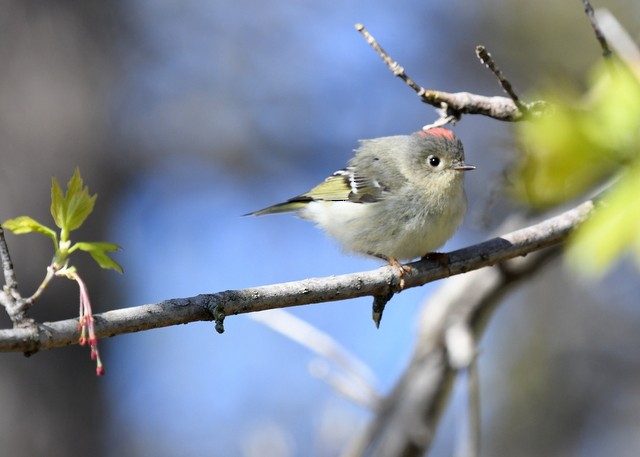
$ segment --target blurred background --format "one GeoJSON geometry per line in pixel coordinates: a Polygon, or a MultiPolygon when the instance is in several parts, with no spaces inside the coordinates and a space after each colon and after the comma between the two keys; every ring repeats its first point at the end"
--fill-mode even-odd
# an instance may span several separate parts
{"type": "MultiPolygon", "coordinates": [[[[484,43],[522,96],[545,84],[581,83],[588,68],[601,56],[580,2],[508,0],[457,1],[260,1],[212,2],[191,0],[57,1],[5,0],[0,7],[0,219],[28,215],[50,225],[49,194],[52,175],[65,184],[77,164],[91,192],[98,192],[97,208],[74,239],[113,241],[124,248],[113,257],[124,266],[124,275],[101,270],[81,254],[74,261],[88,284],[96,312],[191,295],[376,268],[380,262],[346,255],[310,223],[288,216],[244,218],[239,215],[300,194],[346,163],[359,139],[408,133],[436,120],[435,112],[391,74],[352,26],[361,21],[419,84],[433,89],[501,95],[495,79],[475,58],[474,46],[484,43]]],[[[219,336],[209,322],[126,335],[99,342],[107,375],[98,379],[87,348],[71,347],[33,355],[0,354],[0,455],[191,456],[335,456],[370,419],[372,413],[346,399],[309,372],[315,355],[245,315],[227,318],[225,334],[219,336]]],[[[559,263],[520,289],[499,310],[482,341],[480,359],[484,455],[537,456],[636,456],[640,447],[640,364],[635,353],[640,341],[639,274],[624,261],[601,282],[586,284],[559,263]]],[[[370,298],[303,307],[290,311],[335,338],[373,370],[378,391],[386,394],[405,367],[413,346],[415,312],[438,284],[402,292],[388,305],[379,331],[372,325],[370,298]]],[[[510,213],[522,210],[505,196],[503,175],[516,155],[511,125],[468,115],[454,129],[465,144],[467,161],[479,167],[466,181],[471,206],[464,226],[445,249],[452,249],[485,239],[510,213]]],[[[7,236],[23,295],[31,294],[43,277],[53,252],[45,236],[7,236]]],[[[78,291],[71,281],[56,280],[36,305],[32,313],[40,322],[77,316],[78,291]]],[[[458,437],[459,393],[446,413],[432,455],[451,455],[458,437]]],[[[635,0],[597,1],[594,7],[608,7],[636,39],[640,37],[640,11],[635,0]]]]}

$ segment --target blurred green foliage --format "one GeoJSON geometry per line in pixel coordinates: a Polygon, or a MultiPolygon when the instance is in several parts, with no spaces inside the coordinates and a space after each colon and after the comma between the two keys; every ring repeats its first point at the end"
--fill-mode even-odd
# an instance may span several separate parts
{"type": "Polygon", "coordinates": [[[556,104],[553,112],[539,120],[518,123],[517,134],[522,152],[521,159],[516,170],[514,192],[519,199],[539,210],[569,201],[590,191],[609,180],[611,184],[607,187],[595,212],[575,233],[571,240],[568,255],[569,263],[580,271],[590,275],[602,274],[625,249],[633,249],[640,266],[640,101],[640,82],[627,66],[612,57],[601,62],[592,70],[587,94],[579,99],[572,94],[549,91],[540,97],[556,104]]]}

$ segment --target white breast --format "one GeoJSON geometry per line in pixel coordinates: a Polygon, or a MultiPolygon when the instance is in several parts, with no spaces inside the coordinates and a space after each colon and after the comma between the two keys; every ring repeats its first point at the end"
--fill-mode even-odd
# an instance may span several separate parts
{"type": "Polygon", "coordinates": [[[356,253],[392,257],[402,261],[421,257],[441,247],[455,232],[461,224],[466,208],[466,199],[461,185],[446,197],[447,205],[428,205],[424,196],[417,195],[390,197],[375,203],[331,202],[316,201],[310,203],[300,212],[300,216],[313,221],[341,244],[344,249],[356,253]]]}

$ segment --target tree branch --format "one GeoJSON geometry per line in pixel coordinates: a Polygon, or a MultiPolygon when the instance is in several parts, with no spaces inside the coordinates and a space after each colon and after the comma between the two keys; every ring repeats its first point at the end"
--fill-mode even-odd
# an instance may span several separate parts
{"type": "MultiPolygon", "coordinates": [[[[537,116],[545,112],[549,104],[543,101],[537,101],[530,103],[524,103],[515,97],[513,91],[507,91],[512,98],[501,97],[497,96],[491,97],[473,94],[468,92],[449,93],[424,88],[413,81],[406,73],[403,67],[384,50],[362,24],[357,23],[355,27],[383,60],[393,74],[403,80],[420,97],[421,101],[442,110],[440,119],[430,126],[442,125],[459,119],[462,114],[479,114],[503,121],[518,121],[523,120],[529,116],[537,116]]],[[[498,79],[504,89],[505,80],[502,76],[498,79]]],[[[480,57],[484,64],[488,63],[480,57]]]]}
{"type": "Polygon", "coordinates": [[[556,246],[520,259],[512,260],[495,268],[484,269],[451,279],[432,296],[424,306],[419,322],[418,335],[413,355],[409,365],[389,396],[384,399],[378,413],[360,437],[355,440],[345,455],[349,457],[370,456],[392,456],[415,457],[423,456],[430,447],[457,373],[451,355],[456,352],[447,336],[451,330],[462,326],[470,330],[472,342],[479,339],[491,314],[507,293],[522,280],[530,278],[532,274],[538,271],[561,251],[556,246]]]}
{"type": "MultiPolygon", "coordinates": [[[[320,278],[315,278],[280,284],[167,300],[157,303],[110,311],[95,315],[95,332],[97,337],[101,338],[197,321],[216,321],[216,330],[223,331],[222,322],[225,316],[286,307],[384,294],[399,281],[397,269],[386,266],[372,271],[320,278]]],[[[584,220],[593,209],[594,203],[590,200],[573,209],[539,223],[472,246],[448,253],[449,264],[426,260],[412,263],[413,273],[405,276],[405,288],[416,287],[433,281],[499,263],[512,258],[525,255],[563,242],[574,227],[584,220]]],[[[29,352],[76,344],[79,336],[77,318],[40,324],[35,329],[14,329],[0,330],[0,352],[20,351],[29,352]]]]}
{"type": "Polygon", "coordinates": [[[5,278],[5,287],[13,293],[17,292],[18,285],[14,270],[12,261],[9,253],[4,234],[4,229],[0,224],[0,257],[2,262],[4,278],[5,278]]]}
{"type": "Polygon", "coordinates": [[[4,234],[4,229],[0,224],[0,254],[5,282],[5,286],[0,291],[0,305],[4,307],[14,325],[14,328],[23,328],[27,329],[34,334],[38,332],[34,325],[34,321],[27,316],[27,312],[32,303],[31,299],[24,299],[21,295],[18,289],[18,284],[10,255],[4,234]]]}
{"type": "MultiPolygon", "coordinates": [[[[514,286],[538,271],[561,252],[558,245],[521,259],[503,262],[496,268],[484,269],[451,279],[433,295],[423,309],[416,343],[412,360],[393,390],[383,401],[373,420],[360,437],[355,440],[345,455],[349,457],[397,456],[410,457],[423,456],[431,445],[443,410],[446,404],[456,375],[460,369],[474,369],[475,341],[480,338],[492,313],[503,298],[514,286]]],[[[477,47],[478,56],[492,71],[511,98],[512,106],[508,103],[503,117],[490,116],[502,120],[522,120],[527,107],[523,109],[516,94],[483,47],[477,47]]],[[[366,39],[372,45],[394,73],[403,79],[428,103],[423,94],[427,92],[404,75],[404,70],[381,49],[371,36],[366,39]]],[[[596,19],[589,0],[582,0],[588,17],[605,57],[610,57],[611,51],[596,19]]],[[[478,442],[475,435],[473,450],[477,452],[478,442]]],[[[470,106],[475,110],[475,98],[470,106]]],[[[633,40],[623,40],[629,44],[633,40]]],[[[625,49],[635,49],[633,45],[625,49]]],[[[476,416],[476,425],[480,422],[476,416]]]]}

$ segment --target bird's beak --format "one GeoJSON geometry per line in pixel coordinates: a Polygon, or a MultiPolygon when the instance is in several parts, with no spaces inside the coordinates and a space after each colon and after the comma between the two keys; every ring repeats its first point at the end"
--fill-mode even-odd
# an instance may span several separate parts
{"type": "Polygon", "coordinates": [[[454,164],[451,167],[452,170],[459,171],[467,171],[476,169],[476,167],[471,165],[469,165],[463,162],[458,163],[454,164]]]}

